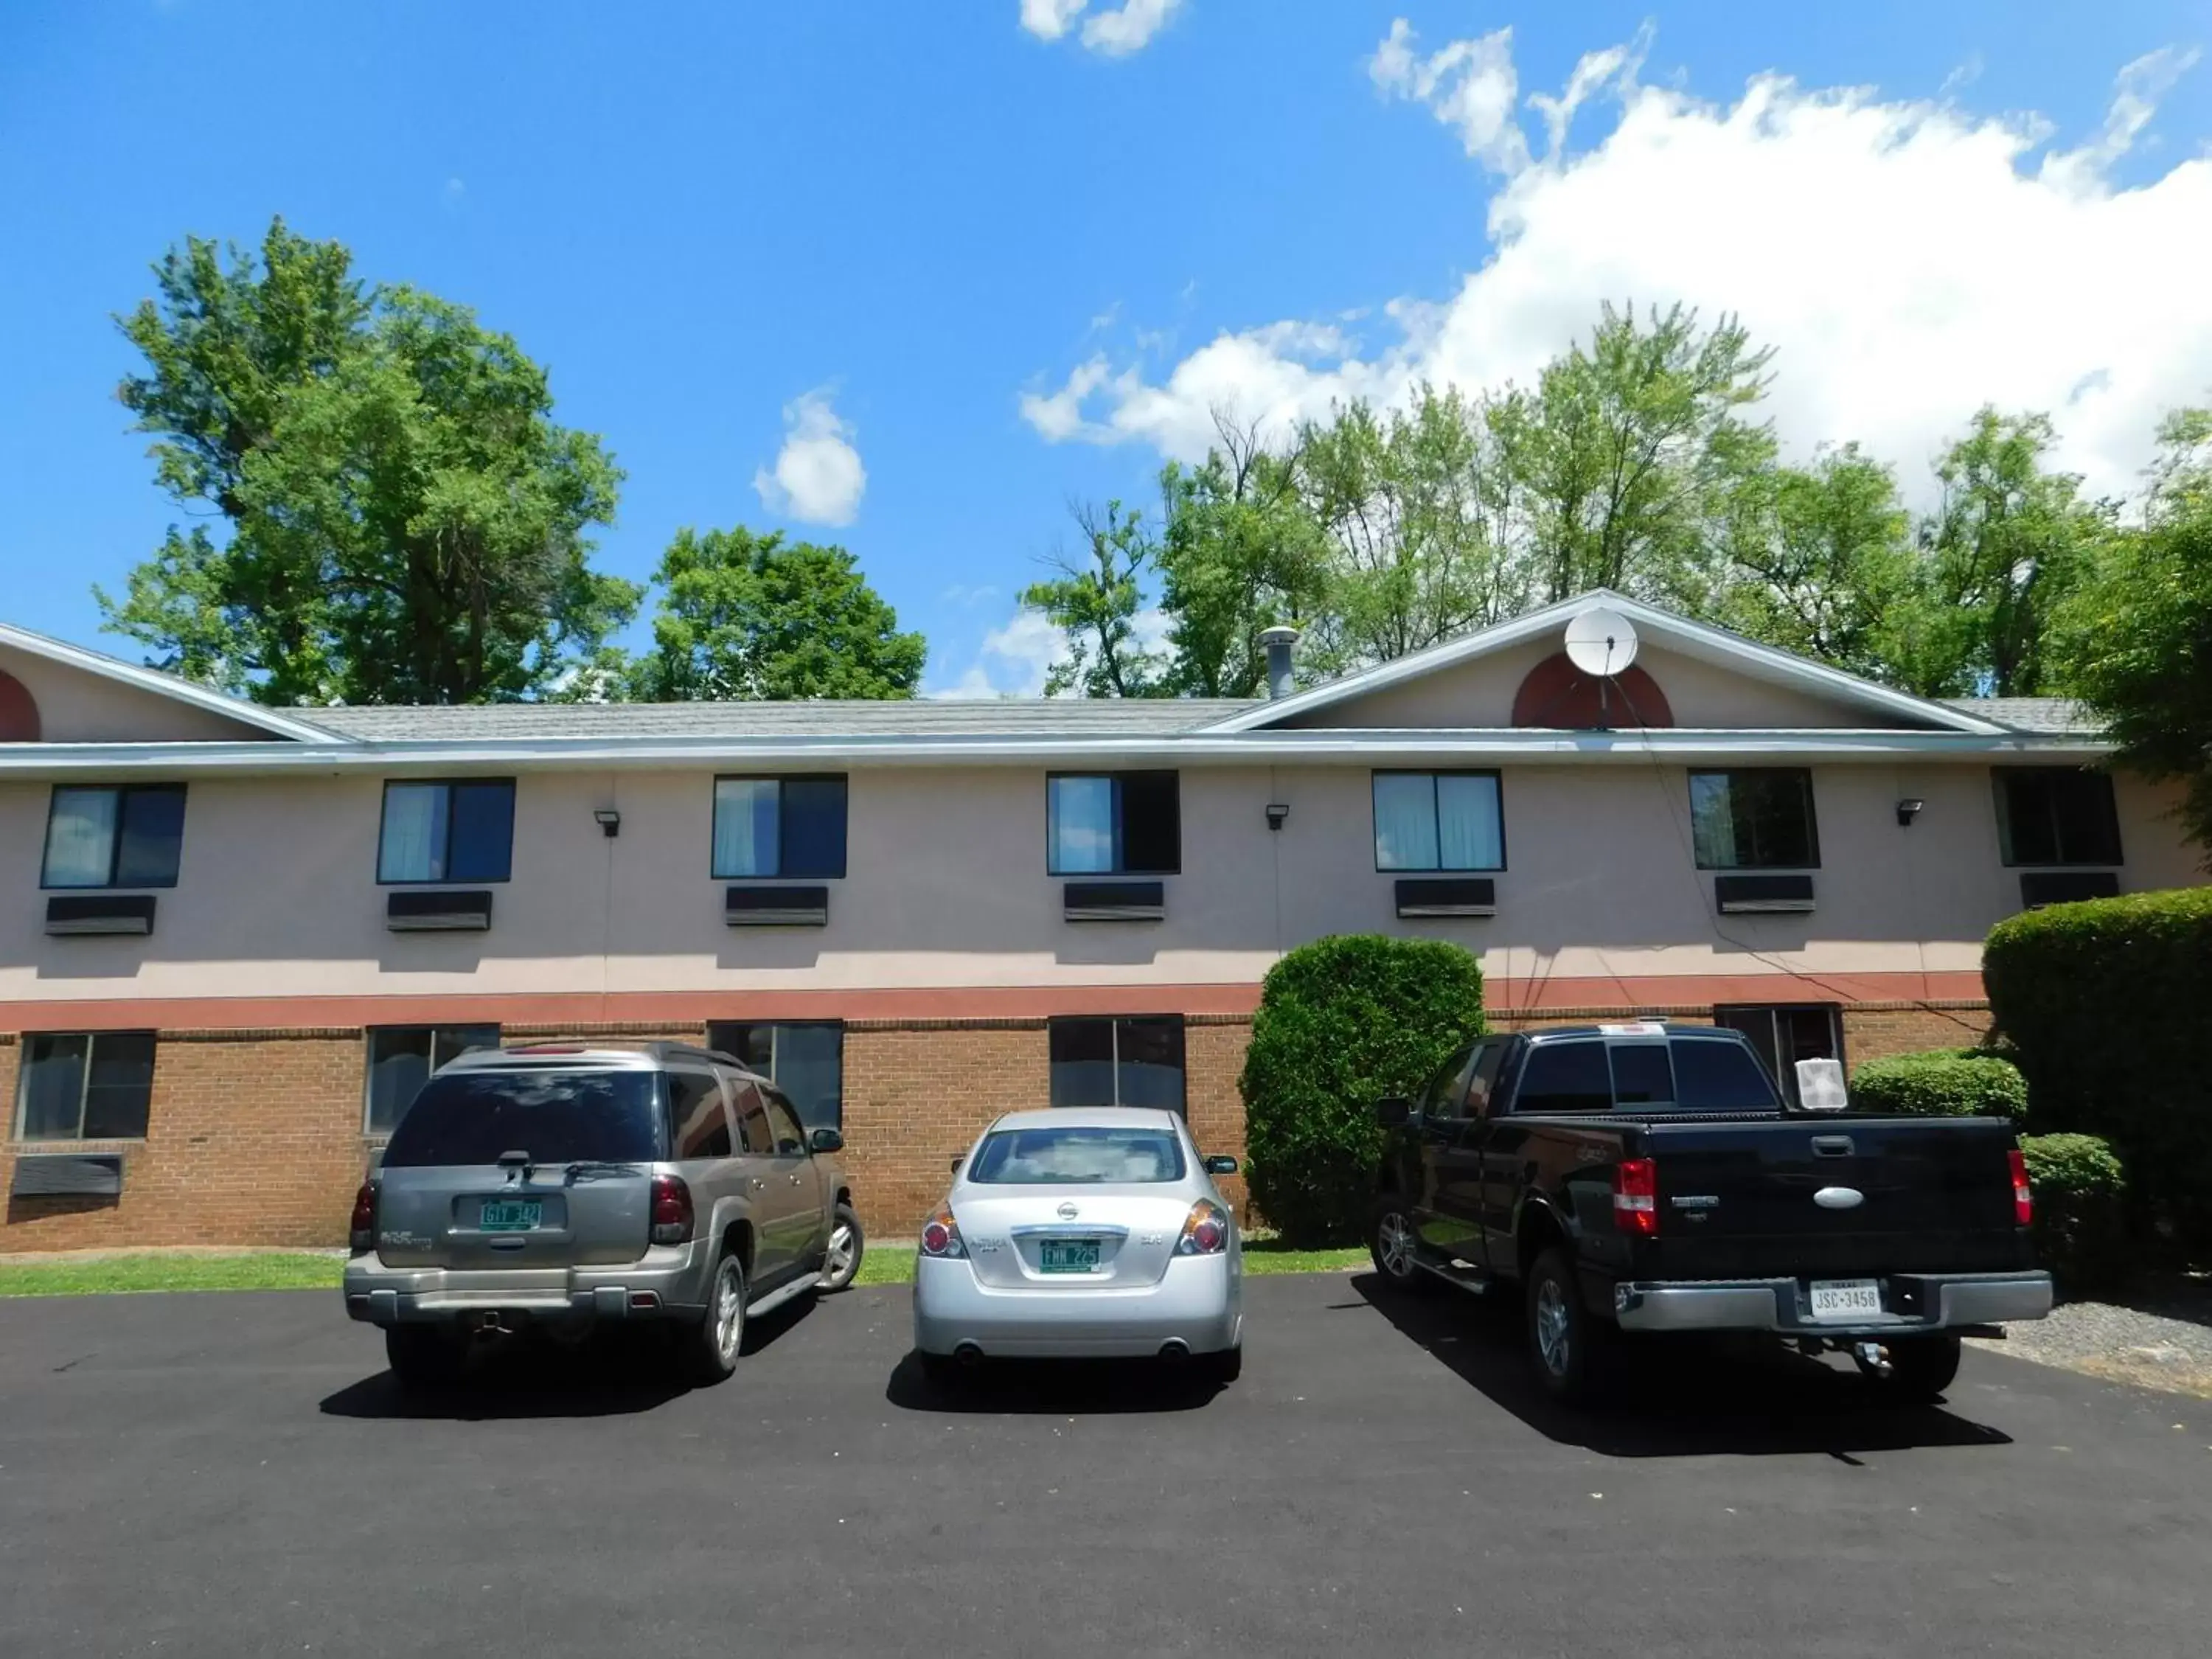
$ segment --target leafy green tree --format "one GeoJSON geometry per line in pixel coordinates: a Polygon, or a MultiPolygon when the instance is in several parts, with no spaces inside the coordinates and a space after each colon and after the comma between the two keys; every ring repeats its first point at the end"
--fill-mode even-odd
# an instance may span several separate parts
{"type": "Polygon", "coordinates": [[[2212,410],[2191,410],[2172,415],[2160,429],[2161,447],[2141,530],[2114,539],[2099,568],[2063,604],[2053,646],[2066,682],[2107,722],[2121,762],[2185,787],[2181,818],[2212,870],[2212,410]]]}
{"type": "Polygon", "coordinates": [[[2117,515],[2112,503],[2082,501],[2078,476],[2045,470],[2057,436],[2048,417],[2039,414],[2004,416],[1986,406],[1936,465],[1942,488],[1941,505],[1923,527],[1920,589],[1911,637],[1901,642],[1897,676],[1905,686],[1926,695],[2033,696],[2065,690],[2060,668],[2046,651],[2046,631],[2069,592],[2090,574],[2112,540],[2117,515]]]}
{"type": "Polygon", "coordinates": [[[271,703],[492,701],[545,694],[635,611],[637,588],[591,571],[587,527],[611,521],[622,475],[596,437],[554,424],[546,375],[507,336],[484,330],[468,310],[402,285],[364,294],[342,245],[297,238],[276,220],[255,256],[192,238],[155,268],[158,294],[119,324],[149,365],[118,390],[141,429],[155,433],[157,477],[180,504],[210,507],[228,521],[228,537],[173,529],[155,556],[131,571],[121,601],[94,590],[111,628],[151,646],[166,665],[271,703]]]}
{"type": "Polygon", "coordinates": [[[1170,695],[1164,656],[1139,636],[1138,624],[1144,604],[1140,576],[1153,562],[1155,546],[1141,516],[1113,500],[1102,514],[1085,507],[1076,515],[1085,540],[1085,559],[1062,558],[1056,564],[1057,575],[1026,586],[1018,596],[1021,605],[1039,611],[1065,635],[1070,656],[1050,670],[1045,688],[1048,696],[1073,690],[1080,696],[1122,697],[1170,695]]]}
{"type": "Polygon", "coordinates": [[[896,611],[865,581],[851,553],[841,547],[784,541],[780,532],[759,535],[741,527],[728,531],[678,531],[654,574],[661,593],[653,623],[654,647],[633,666],[628,680],[629,695],[644,701],[784,700],[822,697],[900,699],[913,696],[926,663],[927,644],[920,632],[899,632],[896,611]]]}

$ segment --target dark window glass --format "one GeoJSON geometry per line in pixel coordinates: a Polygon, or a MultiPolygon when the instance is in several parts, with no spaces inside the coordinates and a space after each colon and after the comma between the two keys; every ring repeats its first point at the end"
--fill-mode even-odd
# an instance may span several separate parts
{"type": "Polygon", "coordinates": [[[786,779],[782,787],[782,874],[787,877],[842,878],[846,872],[847,781],[842,776],[786,779]]]}
{"type": "Polygon", "coordinates": [[[2000,768],[1993,770],[2002,858],[2008,866],[2119,865],[2123,862],[2112,782],[2108,774],[2067,768],[2000,768]]]}
{"type": "Polygon", "coordinates": [[[808,775],[787,778],[724,777],[715,780],[713,872],[717,879],[776,878],[842,878],[847,872],[847,779],[842,775],[808,775]]]}
{"type": "Polygon", "coordinates": [[[1182,1180],[1186,1166],[1178,1134],[1172,1130],[1095,1127],[1068,1127],[999,1131],[988,1135],[966,1170],[969,1182],[988,1184],[1163,1183],[1182,1180]]]}
{"type": "Polygon", "coordinates": [[[842,1024],[836,1022],[764,1023],[714,1022],[708,1026],[708,1046],[738,1060],[745,1068],[771,1079],[791,1101],[807,1127],[842,1126],[842,1024]]]}
{"type": "Polygon", "coordinates": [[[1612,1045],[1610,1055],[1614,1101],[1620,1106],[1665,1105],[1674,1102],[1674,1082],[1665,1042],[1638,1042],[1612,1045]]]}
{"type": "Polygon", "coordinates": [[[548,1070],[458,1071],[437,1075],[423,1086],[394,1131],[384,1159],[386,1168],[492,1164],[507,1152],[525,1152],[539,1165],[556,1166],[576,1161],[646,1162],[660,1158],[666,1145],[660,1120],[660,1074],[644,1071],[548,1070]]]}
{"type": "Polygon", "coordinates": [[[510,878],[514,784],[513,779],[462,781],[386,782],[379,842],[378,881],[386,884],[453,884],[505,882],[510,878]]]}
{"type": "Polygon", "coordinates": [[[1820,862],[1810,772],[1802,769],[1771,769],[1723,772],[1692,771],[1689,776],[1693,842],[1697,866],[1702,869],[1814,869],[1820,862]]]}
{"type": "Polygon", "coordinates": [[[720,1085],[712,1073],[681,1069],[669,1073],[667,1091],[671,1141],[679,1159],[726,1158],[732,1155],[732,1133],[722,1103],[720,1085]]]}
{"type": "Polygon", "coordinates": [[[500,1027],[493,1024],[430,1028],[374,1028],[369,1031],[365,1129],[370,1134],[388,1133],[398,1124],[432,1073],[464,1052],[500,1046],[500,1027]]]}
{"type": "Polygon", "coordinates": [[[732,1085],[732,1097],[738,1121],[738,1144],[744,1153],[758,1156],[773,1155],[774,1143],[765,1103],[757,1085],[750,1082],[738,1082],[732,1085]]]}
{"type": "Polygon", "coordinates": [[[1477,1117],[1487,1115],[1499,1072],[1505,1054],[1510,1045],[1509,1039],[1497,1038],[1485,1042],[1478,1051],[1466,1097],[1468,1115],[1477,1117]]]}
{"type": "Polygon", "coordinates": [[[803,1128],[791,1103],[775,1090],[762,1090],[762,1093],[776,1155],[787,1157],[806,1153],[807,1146],[803,1128]]]}
{"type": "Polygon", "coordinates": [[[143,1139],[148,1125],[155,1048],[155,1034],[143,1031],[84,1034],[27,1034],[24,1036],[17,1121],[19,1138],[24,1140],[143,1139]]]}
{"type": "Polygon", "coordinates": [[[1727,1006],[1715,1008],[1715,1025],[1741,1032],[1750,1042],[1768,1073],[1779,1088],[1784,1097],[1793,1103],[1799,1100],[1795,1064],[1805,1059],[1842,1059],[1839,1011],[1834,1005],[1727,1006]]]}
{"type": "Polygon", "coordinates": [[[1175,771],[1054,775],[1048,779],[1048,870],[1053,875],[1115,874],[1171,874],[1179,869],[1179,780],[1175,771]]]}
{"type": "Polygon", "coordinates": [[[1182,1112],[1185,1107],[1185,1042],[1182,1022],[1178,1016],[1054,1019],[1049,1025],[1050,1101],[1054,1106],[1119,1106],[1158,1108],[1182,1112]]]}
{"type": "Polygon", "coordinates": [[[1684,1110],[1754,1110],[1776,1109],[1778,1105],[1773,1085],[1757,1059],[1735,1042],[1708,1038],[1678,1038],[1672,1042],[1676,1081],[1676,1104],[1684,1110]]]}
{"type": "Polygon", "coordinates": [[[52,794],[40,885],[50,890],[172,887],[177,884],[186,790],[180,784],[110,787],[58,786],[52,794]]]}
{"type": "Polygon", "coordinates": [[[1603,1042],[1591,1039],[1534,1045],[1525,1063],[1515,1107],[1517,1112],[1565,1114],[1604,1113],[1612,1108],[1612,1082],[1603,1042]]]}

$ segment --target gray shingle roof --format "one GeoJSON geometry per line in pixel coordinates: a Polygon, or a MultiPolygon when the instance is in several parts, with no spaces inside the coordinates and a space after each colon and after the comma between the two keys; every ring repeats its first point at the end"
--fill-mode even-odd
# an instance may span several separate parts
{"type": "Polygon", "coordinates": [[[914,737],[976,736],[1033,737],[1144,736],[1194,730],[1250,706],[1243,700],[1029,698],[975,700],[738,702],[650,704],[609,703],[322,708],[301,713],[333,733],[372,742],[640,738],[914,737]]]}
{"type": "Polygon", "coordinates": [[[1942,698],[1947,705],[2018,732],[2048,734],[2095,734],[2102,732],[2101,723],[2081,704],[2070,699],[2054,697],[1942,698]]]}

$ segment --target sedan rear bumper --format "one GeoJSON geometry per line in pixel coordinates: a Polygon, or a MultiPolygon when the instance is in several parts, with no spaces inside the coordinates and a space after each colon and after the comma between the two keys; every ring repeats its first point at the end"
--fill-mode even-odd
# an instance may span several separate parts
{"type": "Polygon", "coordinates": [[[971,1346],[990,1358],[1149,1358],[1177,1343],[1194,1355],[1223,1352],[1242,1344],[1240,1279],[1226,1255],[1176,1258],[1153,1285],[1123,1287],[1099,1285],[986,1286],[965,1259],[920,1257],[912,1291],[915,1349],[924,1354],[949,1355],[971,1346]]]}
{"type": "Polygon", "coordinates": [[[2052,1280],[2045,1272],[1944,1275],[1890,1275],[1883,1279],[1885,1312],[1846,1322],[1812,1318],[1802,1281],[1794,1278],[1738,1281],[1682,1283],[1624,1282],[1613,1286],[1613,1312],[1622,1329],[1634,1332],[1764,1331],[1826,1337],[1871,1337],[2043,1318],[2053,1305],[2052,1280]]]}
{"type": "Polygon", "coordinates": [[[637,1262],[575,1268],[464,1269],[390,1267],[374,1255],[356,1256],[346,1263],[343,1295],[349,1317],[381,1327],[449,1321],[494,1315],[548,1323],[696,1316],[704,1309],[705,1261],[697,1241],[681,1247],[653,1247],[637,1262]]]}

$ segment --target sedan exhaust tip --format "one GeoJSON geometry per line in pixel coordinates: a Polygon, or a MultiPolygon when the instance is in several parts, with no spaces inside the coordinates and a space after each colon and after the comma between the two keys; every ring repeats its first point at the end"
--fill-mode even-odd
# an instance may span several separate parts
{"type": "Polygon", "coordinates": [[[985,1357],[980,1346],[971,1341],[961,1343],[955,1350],[953,1358],[963,1370],[973,1370],[980,1367],[985,1357]]]}
{"type": "Polygon", "coordinates": [[[1178,1366],[1188,1361],[1191,1356],[1188,1345],[1178,1338],[1164,1343],[1159,1351],[1158,1358],[1164,1362],[1172,1366],[1178,1366]]]}

